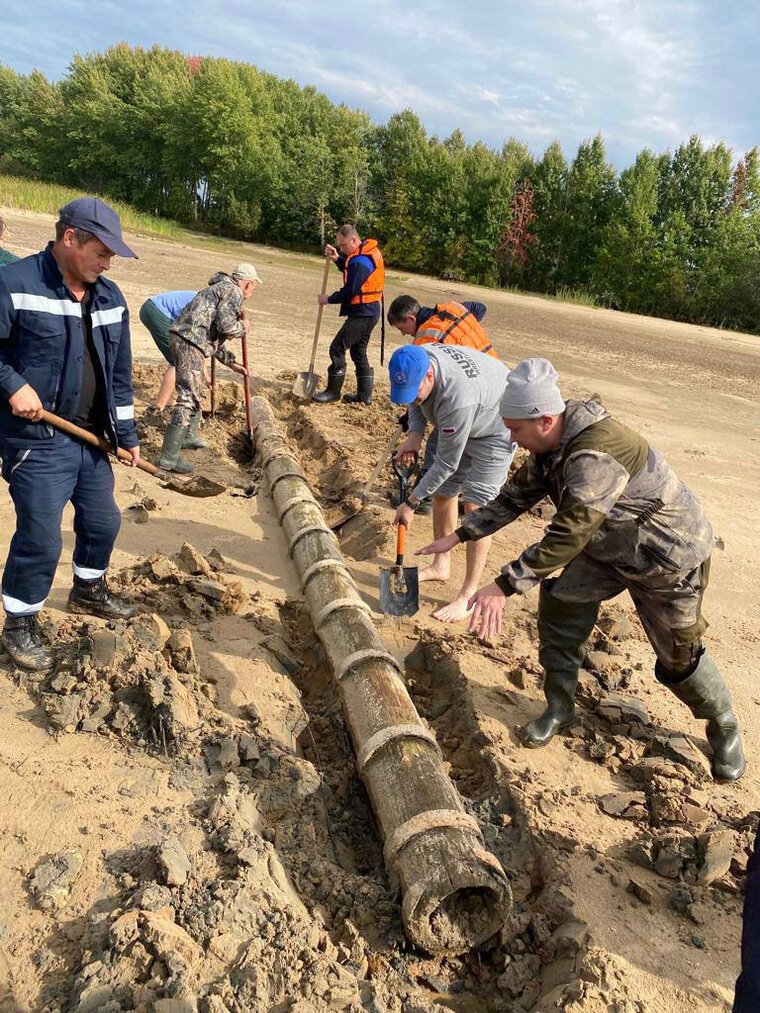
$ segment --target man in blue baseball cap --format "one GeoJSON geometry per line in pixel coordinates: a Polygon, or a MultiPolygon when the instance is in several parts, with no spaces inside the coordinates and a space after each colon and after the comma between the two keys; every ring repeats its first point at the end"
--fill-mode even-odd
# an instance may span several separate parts
{"type": "Polygon", "coordinates": [[[59,210],[59,224],[84,232],[97,239],[114,255],[137,259],[137,255],[123,241],[120,219],[116,211],[98,198],[84,197],[73,200],[59,210]]]}
{"type": "Polygon", "coordinates": [[[118,214],[102,200],[87,197],[74,200],[61,208],[53,241],[42,251],[0,269],[0,450],[3,474],[16,510],[17,522],[2,578],[2,600],[6,618],[1,640],[15,664],[38,672],[51,667],[54,658],[37,621],[51,587],[62,548],[60,525],[64,507],[70,501],[74,508],[73,586],[68,599],[69,611],[116,619],[128,618],[133,610],[109,592],[105,575],[120,525],[120,512],[113,498],[114,478],[108,454],[42,423],[42,411],[48,410],[128,451],[135,465],[139,457],[132,388],[128,305],[118,287],[104,277],[114,254],[132,258],[137,255],[123,242],[118,214]]]}
{"type": "MultiPolygon", "coordinates": [[[[392,403],[409,405],[409,433],[396,452],[396,457],[405,462],[420,449],[427,424],[431,422],[439,435],[434,459],[405,502],[399,505],[393,522],[410,525],[415,511],[425,497],[433,497],[433,527],[436,538],[453,533],[457,525],[459,496],[461,492],[466,514],[486,504],[497,495],[506,478],[515,448],[501,418],[499,407],[509,372],[508,367],[492,356],[468,347],[440,344],[402,346],[394,352],[389,362],[392,403]]],[[[466,550],[466,570],[463,584],[454,599],[434,612],[433,616],[443,622],[458,622],[468,615],[468,602],[478,584],[484,568],[490,543],[468,542],[466,550]]],[[[439,554],[433,563],[420,571],[419,581],[448,581],[450,574],[450,554],[439,554]]]]}

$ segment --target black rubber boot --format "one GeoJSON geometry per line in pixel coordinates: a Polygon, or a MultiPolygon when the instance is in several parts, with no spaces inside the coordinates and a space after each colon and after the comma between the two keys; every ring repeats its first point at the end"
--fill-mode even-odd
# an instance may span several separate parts
{"type": "Polygon", "coordinates": [[[368,405],[372,403],[372,395],[374,383],[374,370],[372,369],[359,371],[357,368],[357,394],[345,394],[342,400],[346,403],[362,403],[368,405]]]}
{"type": "Polygon", "coordinates": [[[574,699],[578,680],[578,669],[573,672],[546,672],[544,683],[544,692],[547,702],[547,708],[540,716],[527,724],[521,731],[522,744],[529,748],[538,748],[547,745],[557,733],[571,726],[575,719],[574,699]]]}
{"type": "Polygon", "coordinates": [[[162,470],[174,472],[180,474],[189,474],[193,472],[193,466],[182,460],[179,455],[189,428],[171,424],[166,428],[161,455],[159,461],[159,466],[162,470]]]}
{"type": "Polygon", "coordinates": [[[520,732],[523,744],[531,749],[546,746],[558,732],[571,726],[575,719],[574,699],[577,687],[579,669],[583,658],[585,645],[598,617],[599,602],[565,602],[550,593],[555,581],[549,578],[541,583],[538,611],[539,659],[545,671],[544,692],[548,707],[538,718],[528,723],[520,732]]]}
{"type": "Polygon", "coordinates": [[[93,581],[86,581],[74,575],[74,582],[68,598],[68,609],[70,613],[94,615],[107,619],[129,619],[137,613],[135,609],[110,593],[104,575],[93,581]]]}
{"type": "Polygon", "coordinates": [[[187,432],[182,444],[182,449],[205,449],[209,447],[209,443],[201,438],[199,433],[201,418],[201,413],[200,411],[191,417],[187,432]]]}
{"type": "Polygon", "coordinates": [[[674,695],[689,707],[694,717],[707,720],[706,735],[713,752],[712,769],[714,780],[728,782],[739,780],[746,767],[738,721],[733,713],[730,693],[717,667],[708,652],[704,651],[695,670],[683,680],[676,682],[668,681],[667,674],[658,662],[655,672],[659,681],[663,682],[674,695]]]}
{"type": "Polygon", "coordinates": [[[53,667],[53,655],[43,637],[36,614],[16,616],[7,614],[3,631],[0,638],[4,647],[17,666],[34,671],[44,671],[53,667]]]}
{"type": "Polygon", "coordinates": [[[334,371],[331,366],[328,370],[327,383],[325,390],[314,395],[313,401],[324,404],[336,402],[340,400],[341,392],[345,379],[346,373],[345,369],[338,371],[334,371]]]}

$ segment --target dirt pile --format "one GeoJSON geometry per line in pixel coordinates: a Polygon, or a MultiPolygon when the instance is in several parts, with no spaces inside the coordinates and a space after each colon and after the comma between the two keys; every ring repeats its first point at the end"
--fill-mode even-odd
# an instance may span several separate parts
{"type": "Polygon", "coordinates": [[[202,681],[188,624],[207,621],[218,614],[235,612],[244,600],[241,584],[220,572],[226,564],[217,552],[206,558],[187,542],[174,557],[159,554],[115,576],[110,583],[130,601],[150,609],[125,622],[68,621],[58,630],[55,668],[48,674],[18,673],[19,680],[29,685],[46,715],[51,730],[59,731],[110,732],[129,741],[173,751],[200,743],[202,726],[207,722],[213,688],[202,681]],[[166,619],[182,622],[179,628],[171,629],[166,619]]]}

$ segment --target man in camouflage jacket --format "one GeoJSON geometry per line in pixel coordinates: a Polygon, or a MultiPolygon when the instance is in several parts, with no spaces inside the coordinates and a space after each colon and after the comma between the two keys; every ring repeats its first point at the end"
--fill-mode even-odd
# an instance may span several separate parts
{"type": "Polygon", "coordinates": [[[739,779],[745,767],[740,734],[727,687],[701,639],[707,625],[700,608],[708,580],[714,535],[702,505],[655,449],[593,401],[563,401],[556,383],[557,375],[547,359],[524,360],[510,373],[499,410],[516,443],[532,453],[491,503],[467,515],[459,530],[419,551],[423,554],[443,552],[459,542],[488,537],[549,495],[557,510],[543,538],[503,568],[495,583],[477,592],[469,601],[473,609],[470,627],[485,640],[501,631],[502,610],[508,596],[525,593],[540,584],[538,617],[539,657],[545,672],[546,711],[523,729],[524,745],[540,747],[574,721],[574,697],[585,644],[595,626],[601,602],[628,590],[657,659],[654,675],[700,718],[706,719],[715,778],[728,781],[739,779]]]}
{"type": "Polygon", "coordinates": [[[166,431],[159,464],[162,469],[187,474],[194,468],[179,457],[182,447],[203,447],[208,445],[197,436],[204,385],[204,361],[211,356],[241,375],[248,375],[244,366],[237,363],[233,352],[223,346],[229,338],[242,338],[251,327],[244,314],[243,304],[261,281],[253,265],[244,263],[237,266],[232,273],[218,272],[209,279],[208,287],[198,292],[188,303],[170,327],[169,355],[176,371],[176,402],[171,422],[166,431]]]}

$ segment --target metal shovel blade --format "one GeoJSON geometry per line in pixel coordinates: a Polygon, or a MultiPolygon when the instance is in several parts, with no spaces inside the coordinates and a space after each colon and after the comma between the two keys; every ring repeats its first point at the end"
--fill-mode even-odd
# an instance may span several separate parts
{"type": "Polygon", "coordinates": [[[413,616],[419,609],[419,590],[418,567],[394,567],[380,569],[380,611],[385,614],[397,616],[413,616]]]}
{"type": "Polygon", "coordinates": [[[321,380],[320,376],[314,372],[302,372],[298,374],[293,386],[292,392],[296,397],[310,401],[312,398],[321,380]]]}

